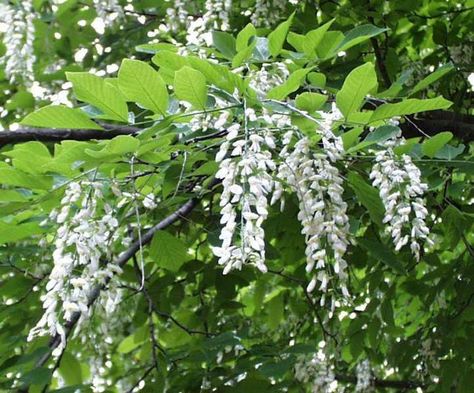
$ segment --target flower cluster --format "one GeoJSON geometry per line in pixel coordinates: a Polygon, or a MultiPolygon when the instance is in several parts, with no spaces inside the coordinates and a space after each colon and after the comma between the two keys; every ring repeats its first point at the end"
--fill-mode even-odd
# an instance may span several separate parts
{"type": "Polygon", "coordinates": [[[356,369],[356,373],[357,381],[355,389],[356,392],[367,392],[371,387],[372,382],[372,378],[371,369],[369,361],[366,358],[365,360],[357,364],[356,369]]]}
{"type": "Polygon", "coordinates": [[[5,72],[11,83],[17,82],[22,79],[26,84],[31,84],[34,79],[34,73],[33,66],[36,59],[33,46],[35,34],[35,30],[33,22],[35,16],[31,0],[21,1],[17,8],[7,2],[0,4],[0,23],[4,29],[4,37],[3,41],[6,48],[6,52],[1,60],[5,65],[5,72]]]}
{"type": "Polygon", "coordinates": [[[212,43],[212,30],[218,30],[227,31],[230,27],[229,20],[232,7],[232,0],[206,0],[204,7],[205,11],[201,17],[195,18],[187,18],[187,33],[186,40],[188,44],[199,46],[205,45],[210,46],[212,43]]]}
{"type": "Polygon", "coordinates": [[[256,0],[255,4],[254,11],[251,15],[251,21],[253,25],[260,27],[271,27],[275,26],[285,13],[287,4],[288,2],[285,0],[256,0]]]}
{"type": "Polygon", "coordinates": [[[219,237],[222,241],[222,245],[213,249],[215,255],[219,257],[219,264],[224,265],[224,275],[232,269],[240,269],[244,263],[254,263],[261,272],[266,272],[264,231],[262,226],[268,214],[268,194],[272,191],[273,181],[270,172],[275,170],[275,166],[270,149],[275,148],[275,142],[272,134],[268,132],[260,133],[255,129],[251,127],[251,123],[257,120],[255,113],[252,109],[245,110],[244,139],[238,139],[240,126],[238,124],[230,127],[225,141],[221,146],[216,158],[220,165],[216,177],[222,179],[223,189],[220,202],[221,210],[221,222],[224,226],[219,237]],[[236,245],[234,241],[238,224],[240,224],[240,245],[236,245]],[[228,151],[232,148],[230,156],[226,158],[228,151]]]}
{"type": "Polygon", "coordinates": [[[312,387],[311,391],[315,393],[327,393],[336,392],[338,388],[338,383],[335,377],[333,367],[327,362],[327,357],[322,350],[320,350],[312,356],[299,356],[295,364],[295,378],[300,382],[306,384],[311,383],[312,387]]]}
{"type": "MultiPolygon", "coordinates": [[[[52,355],[59,356],[64,348],[66,343],[65,323],[71,320],[77,312],[81,312],[81,318],[85,318],[89,311],[89,298],[95,285],[104,284],[115,274],[120,273],[121,269],[112,263],[106,264],[101,263],[102,256],[111,257],[110,244],[119,238],[119,234],[117,230],[118,222],[114,215],[114,211],[108,203],[98,204],[103,198],[103,183],[82,181],[70,183],[61,202],[61,210],[50,213],[50,218],[58,224],[53,255],[53,266],[46,287],[47,293],[42,296],[44,314],[38,323],[30,332],[28,339],[43,335],[60,335],[61,342],[52,355]]],[[[116,289],[111,287],[106,293],[107,298],[102,300],[107,312],[112,312],[120,299],[116,289]]]]}
{"type": "Polygon", "coordinates": [[[172,32],[177,33],[180,29],[187,28],[189,19],[189,14],[186,8],[186,2],[182,0],[174,0],[172,7],[167,8],[166,13],[166,25],[172,32]]]}
{"type": "Polygon", "coordinates": [[[250,72],[248,76],[249,82],[249,86],[253,88],[257,94],[259,98],[263,99],[266,95],[271,89],[284,83],[289,75],[289,71],[286,64],[281,62],[277,62],[273,63],[263,63],[259,70],[250,72]]]}
{"type": "MultiPolygon", "coordinates": [[[[284,140],[285,148],[281,154],[284,160],[279,166],[277,176],[281,184],[287,184],[298,197],[300,210],[298,214],[298,218],[303,226],[302,232],[306,239],[307,272],[317,271],[307,288],[308,292],[313,291],[319,281],[319,289],[326,293],[331,274],[330,265],[341,281],[341,289],[345,297],[349,296],[346,286],[347,274],[346,270],[347,264],[344,258],[349,242],[349,222],[347,214],[347,203],[343,201],[343,180],[335,163],[342,158],[343,148],[341,139],[333,134],[331,130],[332,122],[339,118],[339,113],[335,110],[327,114],[322,113],[323,118],[317,131],[322,137],[323,150],[316,152],[312,151],[308,137],[303,137],[297,141],[292,149],[288,150],[289,144],[293,136],[292,130],[285,134],[284,140]]],[[[274,200],[278,199],[282,192],[280,184],[279,191],[274,200]]]]}
{"type": "Polygon", "coordinates": [[[106,25],[110,25],[119,17],[123,15],[123,10],[121,6],[117,0],[93,0],[96,12],[98,17],[103,20],[106,25]]]}
{"type": "Polygon", "coordinates": [[[377,152],[370,176],[373,186],[379,188],[379,193],[385,208],[384,223],[388,224],[386,230],[391,236],[397,251],[409,243],[412,253],[418,261],[420,254],[420,240],[430,243],[429,234],[429,229],[426,224],[426,220],[428,213],[422,198],[427,189],[427,184],[421,181],[421,173],[419,169],[412,161],[411,157],[405,154],[399,158],[392,149],[397,143],[396,136],[385,143],[385,148],[377,152]]]}

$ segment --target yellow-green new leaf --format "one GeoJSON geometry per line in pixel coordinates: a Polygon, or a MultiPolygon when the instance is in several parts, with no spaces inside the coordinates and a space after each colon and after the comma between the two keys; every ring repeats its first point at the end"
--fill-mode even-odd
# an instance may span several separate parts
{"type": "Polygon", "coordinates": [[[187,245],[177,237],[165,231],[160,231],[155,232],[150,248],[150,256],[156,262],[158,266],[174,272],[177,272],[182,265],[187,261],[191,259],[190,255],[187,252],[187,245]]]}
{"type": "Polygon", "coordinates": [[[282,23],[272,32],[268,35],[268,39],[270,54],[275,58],[281,51],[293,19],[294,12],[286,21],[282,23]]]}
{"type": "Polygon", "coordinates": [[[95,129],[100,130],[103,128],[90,119],[88,117],[85,113],[78,109],[74,109],[64,106],[56,105],[52,105],[41,108],[25,117],[19,124],[36,127],[57,128],[82,129],[95,129]]]}
{"type": "Polygon", "coordinates": [[[324,95],[318,93],[308,92],[304,92],[296,97],[295,103],[297,108],[311,113],[319,109],[326,102],[328,97],[324,95]]]}
{"type": "Polygon", "coordinates": [[[250,38],[256,36],[256,30],[254,26],[250,23],[249,23],[238,34],[236,40],[236,51],[239,52],[246,48],[249,44],[249,42],[250,38]]]}
{"type": "Polygon", "coordinates": [[[366,63],[351,71],[348,76],[347,76],[341,89],[336,96],[336,104],[346,119],[350,113],[360,110],[361,107],[366,95],[377,87],[377,78],[373,63],[366,63]]]}
{"type": "Polygon", "coordinates": [[[128,101],[132,101],[137,103],[143,107],[159,114],[165,115],[168,107],[168,92],[165,83],[157,71],[156,71],[148,64],[144,62],[136,60],[124,59],[121,65],[118,76],[118,84],[120,89],[128,101]]]}
{"type": "Polygon", "coordinates": [[[176,71],[174,81],[175,95],[181,100],[189,102],[196,108],[201,109],[205,109],[207,101],[207,92],[206,79],[202,73],[187,66],[183,66],[180,70],[176,71]]]}
{"type": "Polygon", "coordinates": [[[430,99],[407,99],[401,102],[392,104],[387,103],[382,105],[375,110],[370,119],[370,122],[391,118],[395,116],[399,116],[408,115],[421,112],[441,109],[445,109],[451,106],[452,102],[441,97],[430,99]]]}
{"type": "Polygon", "coordinates": [[[315,54],[315,50],[330,27],[334,21],[333,19],[321,26],[316,29],[310,31],[304,36],[303,43],[303,49],[306,55],[310,56],[315,54]]]}
{"type": "Polygon", "coordinates": [[[423,154],[431,158],[435,157],[436,153],[444,146],[453,138],[453,134],[450,132],[442,132],[437,134],[423,142],[421,149],[423,154]]]}
{"type": "Polygon", "coordinates": [[[128,122],[128,110],[127,105],[121,93],[116,87],[97,76],[86,72],[68,72],[66,75],[68,80],[72,82],[74,92],[77,98],[96,107],[104,113],[100,118],[102,118],[124,122],[128,122]]]}
{"type": "Polygon", "coordinates": [[[306,75],[311,71],[311,67],[306,69],[299,69],[292,73],[284,83],[271,89],[268,93],[267,96],[268,99],[282,100],[290,94],[294,92],[299,89],[305,79],[306,75]]]}

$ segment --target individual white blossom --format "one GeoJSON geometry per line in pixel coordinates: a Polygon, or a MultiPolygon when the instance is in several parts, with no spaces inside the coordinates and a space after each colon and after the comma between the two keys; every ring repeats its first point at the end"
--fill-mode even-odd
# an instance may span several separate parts
{"type": "Polygon", "coordinates": [[[419,169],[412,161],[411,156],[404,154],[399,158],[392,149],[397,143],[397,138],[395,137],[385,142],[385,147],[377,152],[370,176],[373,186],[379,189],[379,193],[385,208],[385,214],[383,222],[387,224],[386,232],[390,234],[397,251],[408,244],[417,261],[420,257],[420,241],[432,242],[428,239],[429,229],[426,224],[426,219],[428,214],[423,197],[428,187],[426,183],[421,182],[421,173],[419,169]]]}
{"type": "MultiPolygon", "coordinates": [[[[117,219],[113,215],[114,211],[107,203],[99,204],[103,197],[102,184],[98,182],[83,182],[70,182],[61,203],[60,211],[50,213],[50,219],[54,220],[59,224],[56,234],[55,249],[52,255],[53,265],[46,287],[46,294],[42,296],[44,314],[38,323],[30,332],[28,339],[30,340],[37,336],[49,335],[54,336],[58,334],[61,338],[60,345],[54,350],[53,355],[58,357],[62,352],[66,344],[65,325],[76,313],[81,312],[81,319],[86,318],[89,312],[89,299],[95,285],[103,285],[114,275],[121,272],[120,267],[111,263],[101,265],[101,260],[103,256],[110,259],[111,255],[110,244],[119,238],[117,219]]],[[[116,288],[110,284],[104,298],[101,299],[107,312],[112,312],[120,299],[116,288]]]]}
{"type": "Polygon", "coordinates": [[[18,3],[18,6],[14,6],[10,3],[6,2],[0,4],[0,22],[6,29],[3,39],[6,50],[5,54],[0,60],[5,66],[5,73],[12,84],[21,81],[28,85],[32,84],[34,77],[34,73],[33,66],[36,60],[33,47],[35,35],[34,19],[35,15],[31,0],[27,0],[18,3]]]}
{"type": "Polygon", "coordinates": [[[151,210],[155,209],[157,206],[157,204],[155,200],[155,196],[153,193],[149,193],[151,194],[147,194],[143,199],[143,201],[142,203],[145,208],[151,210]]]}

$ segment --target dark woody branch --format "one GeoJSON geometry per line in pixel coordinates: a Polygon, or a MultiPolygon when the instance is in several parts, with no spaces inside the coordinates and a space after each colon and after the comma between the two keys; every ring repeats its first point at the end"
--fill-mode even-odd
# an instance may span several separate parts
{"type": "MultiPolygon", "coordinates": [[[[60,142],[68,140],[84,141],[95,140],[108,140],[120,135],[136,135],[142,130],[132,126],[118,126],[101,124],[106,130],[74,129],[28,128],[11,131],[10,130],[0,131],[0,148],[7,145],[12,145],[31,141],[48,142],[60,142]]],[[[406,117],[411,121],[404,120],[401,125],[404,137],[424,136],[420,131],[431,136],[444,131],[448,131],[452,132],[454,136],[464,142],[470,142],[474,141],[474,116],[470,115],[465,115],[449,111],[439,110],[406,117]]],[[[221,132],[196,138],[191,142],[196,142],[220,136],[221,132]]]]}

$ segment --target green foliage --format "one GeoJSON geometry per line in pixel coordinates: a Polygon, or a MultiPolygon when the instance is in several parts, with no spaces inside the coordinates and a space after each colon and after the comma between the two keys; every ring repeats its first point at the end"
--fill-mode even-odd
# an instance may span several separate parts
{"type": "MultiPolygon", "coordinates": [[[[137,381],[145,380],[144,392],[295,392],[312,391],[314,385],[295,380],[295,366],[303,355],[311,357],[323,346],[334,358],[334,371],[347,391],[353,391],[357,365],[367,358],[377,379],[375,391],[385,391],[383,383],[419,382],[427,392],[471,392],[474,358],[471,336],[474,332],[474,217],[473,200],[472,89],[467,79],[472,67],[471,45],[474,14],[471,2],[427,1],[360,2],[356,1],[286,3],[277,23],[267,28],[247,17],[256,2],[233,3],[228,31],[208,30],[211,48],[182,47],[187,31],[162,29],[168,2],[140,0],[99,38],[91,24],[97,16],[92,1],[70,0],[52,7],[51,2],[35,1],[36,81],[56,93],[67,80],[73,85],[68,97],[75,106],[53,105],[22,83],[8,81],[2,64],[0,75],[1,120],[4,129],[29,126],[47,129],[98,130],[104,133],[134,129],[134,133],[105,140],[40,140],[0,142],[0,315],[0,391],[91,392],[91,380],[102,366],[109,384],[105,393],[128,391],[137,381]],[[344,161],[336,163],[343,177],[352,241],[347,256],[351,301],[331,304],[331,295],[340,300],[338,284],[330,288],[325,303],[320,291],[306,292],[311,276],[304,271],[305,249],[295,196],[285,196],[285,209],[271,205],[265,225],[268,272],[264,274],[249,265],[225,275],[210,248],[219,246],[221,186],[212,180],[219,167],[214,158],[228,129],[214,129],[209,119],[227,109],[227,123],[240,123],[239,137],[244,136],[245,105],[267,115],[287,116],[302,135],[313,136],[311,148],[319,152],[323,143],[314,133],[320,110],[328,110],[335,103],[344,116],[334,131],[343,139],[344,161]],[[44,313],[41,300],[51,268],[58,225],[48,216],[60,207],[66,186],[77,181],[97,181],[105,186],[99,202],[115,209],[123,235],[99,262],[103,266],[131,248],[128,237],[149,239],[124,266],[119,278],[122,298],[115,313],[106,314],[100,296],[76,336],[71,334],[56,373],[38,362],[48,353],[49,337],[27,341],[28,333],[44,313]],[[428,187],[426,202],[434,245],[425,246],[417,263],[408,249],[396,252],[385,229],[383,203],[369,176],[375,152],[400,131],[406,139],[394,149],[396,155],[407,154],[420,169],[428,187]],[[282,63],[287,66],[290,76],[260,95],[251,88],[251,75],[265,67],[273,77],[282,63]],[[171,216],[177,220],[146,238],[148,230],[171,216]],[[175,212],[190,200],[197,205],[188,215],[175,212]],[[151,209],[144,206],[147,195],[152,195],[157,206],[151,209]],[[88,49],[83,61],[75,61],[75,55],[80,48],[88,49]],[[101,72],[116,64],[119,72],[101,72]],[[397,117],[399,125],[386,121],[397,117]]],[[[186,3],[190,17],[203,11],[204,1],[186,3]]],[[[414,391],[409,384],[389,391],[414,391]]],[[[285,133],[285,127],[272,125],[273,133],[285,133]]]]}
{"type": "Polygon", "coordinates": [[[367,63],[351,71],[345,80],[341,89],[336,96],[336,102],[343,115],[347,118],[349,114],[359,110],[366,96],[377,87],[377,80],[374,67],[372,63],[367,63]]]}
{"type": "Polygon", "coordinates": [[[77,129],[103,129],[98,124],[88,118],[86,114],[78,109],[74,109],[63,106],[46,106],[25,117],[21,122],[21,124],[29,126],[38,127],[64,128],[77,129]]]}
{"type": "Polygon", "coordinates": [[[104,113],[98,116],[100,118],[120,121],[124,122],[128,122],[128,111],[126,103],[121,94],[115,86],[96,76],[88,73],[84,73],[67,73],[67,78],[73,85],[74,92],[77,98],[78,99],[94,106],[104,113]]]}
{"type": "Polygon", "coordinates": [[[166,86],[159,74],[148,64],[140,61],[125,59],[120,68],[118,76],[118,84],[120,89],[128,101],[136,102],[145,108],[162,115],[166,114],[168,107],[168,94],[166,86]]]}
{"type": "Polygon", "coordinates": [[[205,109],[207,100],[207,91],[206,80],[204,76],[201,72],[186,66],[175,72],[174,87],[177,98],[188,102],[198,109],[205,109]]]}

